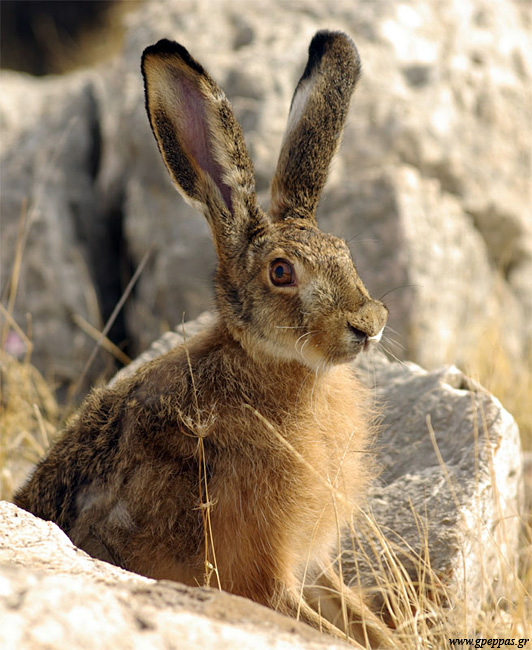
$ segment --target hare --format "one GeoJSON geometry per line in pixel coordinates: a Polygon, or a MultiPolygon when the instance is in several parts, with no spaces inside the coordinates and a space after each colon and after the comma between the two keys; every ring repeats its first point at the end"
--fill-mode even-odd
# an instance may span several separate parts
{"type": "Polygon", "coordinates": [[[19,506],[60,526],[79,547],[96,557],[147,576],[195,585],[211,583],[364,646],[392,647],[390,632],[359,597],[344,586],[333,566],[339,533],[373,471],[369,451],[372,415],[364,392],[350,364],[361,351],[380,339],[389,312],[381,302],[371,298],[358,276],[345,241],[319,231],[314,215],[333,155],[337,149],[360,68],[358,53],[351,39],[341,32],[319,31],[310,44],[308,62],[293,96],[287,127],[271,189],[271,205],[267,214],[258,207],[251,161],[227,98],[202,66],[181,45],[164,39],[144,51],[142,61],[148,115],[162,158],[178,191],[207,217],[219,262],[215,278],[217,316],[212,327],[109,387],[94,389],[14,500],[19,506]]]}

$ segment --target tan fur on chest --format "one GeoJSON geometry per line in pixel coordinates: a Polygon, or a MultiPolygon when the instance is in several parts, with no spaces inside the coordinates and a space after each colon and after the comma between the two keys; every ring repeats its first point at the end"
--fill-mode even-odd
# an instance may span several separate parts
{"type": "MultiPolygon", "coordinates": [[[[215,355],[211,355],[212,372],[209,378],[218,385],[209,387],[206,375],[186,384],[197,390],[195,418],[200,435],[194,440],[193,430],[174,434],[188,437],[193,453],[191,465],[181,472],[173,490],[175,467],[154,461],[139,472],[138,467],[128,490],[131,511],[152,512],[152,522],[143,521],[142,543],[146,543],[146,528],[152,528],[152,550],[128,554],[128,567],[155,577],[172,576],[192,584],[203,582],[206,559],[216,569],[219,582],[224,589],[265,602],[271,597],[272,586],[264,576],[291,575],[298,581],[309,566],[326,561],[336,540],[337,531],[349,515],[348,503],[362,491],[369,464],[366,457],[368,430],[363,412],[364,395],[350,368],[336,367],[321,375],[302,373],[298,382],[291,376],[291,389],[281,378],[286,369],[269,370],[270,383],[262,381],[263,404],[238,404],[232,402],[233,381],[224,382],[215,355]],[[188,546],[182,538],[183,513],[175,519],[175,501],[187,512],[187,518],[197,520],[194,527],[188,522],[188,546]],[[220,383],[225,383],[225,401],[217,405],[215,396],[220,392],[220,383]],[[189,472],[187,493],[183,493],[183,471],[189,472]],[[174,540],[173,553],[168,553],[168,539],[174,540]],[[288,416],[287,401],[297,405],[288,416]],[[159,497],[152,491],[155,481],[159,486],[159,497]],[[190,530],[195,530],[197,539],[192,540],[190,530]],[[205,516],[209,508],[208,531],[205,516]],[[223,448],[223,461],[218,460],[223,448]]],[[[201,338],[187,352],[194,357],[202,347],[201,338]]],[[[256,375],[241,374],[238,383],[253,382],[256,375]]],[[[163,365],[156,370],[169,380],[169,372],[163,365]]],[[[187,413],[186,421],[194,421],[194,416],[187,413]]],[[[230,377],[238,376],[233,366],[230,377]]],[[[177,359],[170,357],[169,363],[175,364],[177,359]]],[[[239,365],[236,357],[231,365],[239,365]]]]}
{"type": "Polygon", "coordinates": [[[314,412],[308,422],[300,422],[289,431],[277,430],[272,426],[268,433],[273,437],[271,450],[258,449],[252,462],[248,462],[249,472],[242,474],[237,460],[233,472],[224,472],[213,479],[209,496],[212,500],[212,528],[217,567],[223,588],[262,601],[254,590],[265,584],[264,575],[291,576],[295,582],[300,582],[306,570],[312,575],[316,564],[326,565],[336,542],[339,528],[343,528],[350,513],[348,506],[355,494],[359,494],[365,480],[363,461],[364,455],[360,452],[365,446],[354,428],[355,423],[342,421],[337,423],[344,428],[343,440],[327,440],[321,429],[321,419],[314,412]],[[276,456],[276,462],[272,468],[271,456],[276,456]],[[350,477],[348,490],[345,479],[346,475],[350,477]]]}

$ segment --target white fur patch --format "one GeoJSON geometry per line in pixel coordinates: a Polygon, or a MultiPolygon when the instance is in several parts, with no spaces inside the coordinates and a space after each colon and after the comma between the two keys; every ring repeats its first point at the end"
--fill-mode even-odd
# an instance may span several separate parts
{"type": "Polygon", "coordinates": [[[310,79],[301,84],[293,98],[292,106],[290,112],[283,142],[287,141],[291,133],[298,123],[304,112],[308,98],[312,89],[312,84],[310,79]]]}
{"type": "Polygon", "coordinates": [[[79,515],[83,514],[86,510],[99,506],[105,498],[105,493],[100,484],[96,483],[91,483],[80,490],[76,498],[76,506],[78,514],[79,515]]]}
{"type": "Polygon", "coordinates": [[[118,501],[115,505],[110,512],[108,516],[108,521],[111,526],[115,526],[120,528],[129,530],[134,527],[133,521],[124,501],[118,501]]]}
{"type": "Polygon", "coordinates": [[[368,336],[368,341],[374,341],[378,342],[381,340],[383,332],[385,328],[385,326],[383,326],[383,327],[376,335],[369,337],[368,336]]]}
{"type": "MultiPolygon", "coordinates": [[[[110,499],[108,491],[104,489],[100,483],[93,483],[81,489],[76,498],[76,504],[78,516],[79,517],[91,510],[101,511],[104,516],[110,505],[110,499]]],[[[130,514],[124,501],[117,501],[108,512],[107,517],[107,523],[111,526],[129,530],[135,527],[130,514]]]]}

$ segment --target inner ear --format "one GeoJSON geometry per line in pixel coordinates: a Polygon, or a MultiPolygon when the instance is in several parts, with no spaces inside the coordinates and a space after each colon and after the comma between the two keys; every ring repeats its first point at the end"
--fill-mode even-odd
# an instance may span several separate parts
{"type": "Polygon", "coordinates": [[[257,205],[253,169],[240,127],[224,94],[200,64],[194,60],[183,46],[170,41],[163,40],[145,49],[142,59],[142,68],[145,84],[146,107],[154,135],[164,162],[179,192],[195,207],[203,212],[209,223],[219,255],[230,249],[231,255],[247,241],[250,228],[257,228],[263,219],[257,205]]]}
{"type": "Polygon", "coordinates": [[[194,166],[210,177],[221,193],[225,204],[231,213],[232,209],[231,189],[223,179],[222,166],[216,160],[213,155],[214,148],[213,143],[214,137],[212,132],[209,128],[209,117],[204,96],[200,89],[184,75],[178,75],[172,71],[172,84],[176,91],[178,101],[181,107],[179,122],[174,122],[174,127],[179,139],[182,148],[185,152],[189,161],[193,161],[194,166]]]}

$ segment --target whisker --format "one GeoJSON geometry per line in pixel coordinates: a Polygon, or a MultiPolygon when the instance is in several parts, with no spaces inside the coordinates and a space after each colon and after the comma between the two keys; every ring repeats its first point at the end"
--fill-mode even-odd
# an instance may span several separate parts
{"type": "Polygon", "coordinates": [[[317,334],[321,331],[317,330],[313,330],[315,331],[310,331],[303,334],[296,340],[295,345],[296,352],[302,356],[304,359],[303,351],[306,344],[314,334],[317,334]],[[298,343],[303,339],[305,339],[300,347],[300,349],[298,349],[298,343]],[[308,337],[310,338],[305,338],[308,337]]]}
{"type": "Polygon", "coordinates": [[[314,371],[314,369],[313,368],[309,368],[307,373],[299,388],[296,398],[296,404],[298,403],[299,397],[304,385],[305,384],[307,380],[314,371]]]}
{"type": "Polygon", "coordinates": [[[394,338],[387,336],[383,338],[383,341],[391,345],[395,348],[400,350],[404,352],[406,352],[406,346],[398,340],[394,338]]]}
{"type": "Polygon", "coordinates": [[[399,363],[402,367],[406,368],[407,367],[405,362],[401,359],[396,356],[389,348],[385,346],[383,342],[380,343],[380,344],[385,352],[392,357],[395,362],[399,363]]]}
{"type": "Polygon", "coordinates": [[[387,296],[396,291],[401,289],[408,288],[418,288],[422,285],[416,284],[404,284],[391,289],[384,293],[379,299],[381,301],[387,296]]]}
{"type": "Polygon", "coordinates": [[[388,324],[387,323],[385,330],[387,332],[391,332],[399,336],[401,336],[400,332],[392,327],[388,324]]]}
{"type": "Polygon", "coordinates": [[[304,350],[307,344],[311,341],[312,337],[313,336],[308,336],[304,341],[301,347],[300,353],[304,358],[304,350]]]}
{"type": "Polygon", "coordinates": [[[374,237],[370,238],[358,239],[358,235],[356,235],[345,242],[349,243],[355,239],[356,239],[357,243],[361,243],[374,242],[378,241],[378,239],[374,237]]]}
{"type": "Polygon", "coordinates": [[[378,241],[378,238],[374,236],[370,237],[367,237],[363,239],[359,239],[359,237],[368,231],[360,231],[349,237],[350,238],[344,237],[344,238],[348,244],[357,239],[357,243],[374,242],[378,241]]]}
{"type": "Polygon", "coordinates": [[[294,344],[294,346],[296,350],[297,353],[300,354],[300,350],[298,349],[298,345],[300,341],[304,338],[309,335],[309,332],[307,332],[298,337],[294,344]]]}
{"type": "Polygon", "coordinates": [[[319,333],[319,331],[314,331],[309,333],[309,335],[305,340],[302,345],[300,351],[301,356],[305,359],[304,352],[306,345],[310,342],[313,337],[313,335],[315,335],[319,333]]]}
{"type": "Polygon", "coordinates": [[[314,412],[313,403],[314,405],[314,396],[316,388],[318,381],[319,374],[321,369],[321,362],[314,370],[314,379],[310,397],[310,404],[311,410],[314,415],[314,416],[316,420],[316,415],[314,412]]]}

